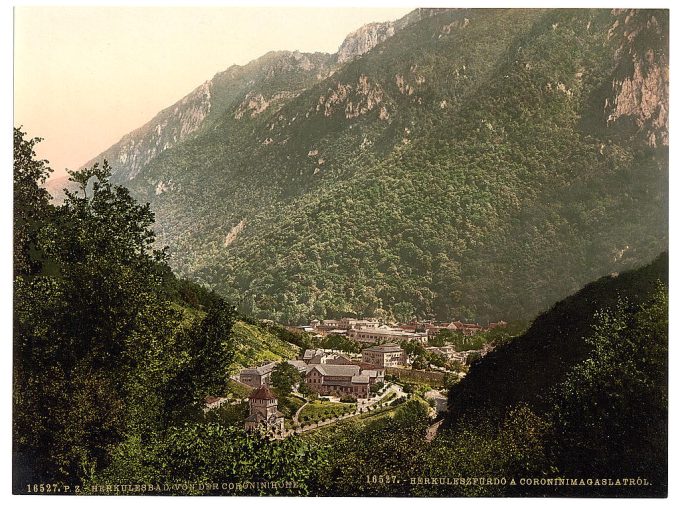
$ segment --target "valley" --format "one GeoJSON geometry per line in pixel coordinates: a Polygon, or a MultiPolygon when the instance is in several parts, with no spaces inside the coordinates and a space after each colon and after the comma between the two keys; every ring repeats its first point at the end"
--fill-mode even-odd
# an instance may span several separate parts
{"type": "Polygon", "coordinates": [[[660,9],[417,9],[397,20],[368,24],[348,34],[335,53],[276,50],[216,74],[64,179],[49,179],[49,161],[36,158],[38,139],[14,128],[13,493],[42,494],[39,481],[58,494],[235,495],[423,497],[660,497],[668,496],[669,88],[669,11],[660,9]]]}

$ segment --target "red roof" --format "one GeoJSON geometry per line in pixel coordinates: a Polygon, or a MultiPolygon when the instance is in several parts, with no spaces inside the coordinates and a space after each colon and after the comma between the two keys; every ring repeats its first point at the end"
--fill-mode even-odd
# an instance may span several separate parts
{"type": "Polygon", "coordinates": [[[249,397],[251,399],[266,400],[275,399],[276,397],[270,390],[267,385],[263,385],[253,391],[249,397]]]}

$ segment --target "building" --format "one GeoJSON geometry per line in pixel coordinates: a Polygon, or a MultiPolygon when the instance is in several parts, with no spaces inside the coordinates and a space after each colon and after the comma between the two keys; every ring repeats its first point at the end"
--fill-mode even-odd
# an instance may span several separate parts
{"type": "Polygon", "coordinates": [[[277,364],[277,362],[272,362],[262,366],[244,369],[240,372],[239,381],[245,384],[255,388],[266,384],[270,384],[271,373],[277,364]]]}
{"type": "Polygon", "coordinates": [[[361,367],[361,374],[369,377],[369,386],[376,383],[380,383],[384,382],[385,378],[385,367],[371,363],[361,362],[357,364],[361,367]]]}
{"type": "Polygon", "coordinates": [[[380,326],[380,322],[375,319],[359,319],[346,317],[338,320],[332,319],[323,320],[323,321],[314,320],[310,323],[310,327],[316,331],[320,331],[328,334],[335,330],[336,332],[349,330],[355,328],[363,327],[372,328],[376,328],[380,326]]]}
{"type": "Polygon", "coordinates": [[[301,360],[288,360],[287,363],[295,367],[298,371],[305,374],[308,368],[308,364],[305,362],[301,360]]]}
{"type": "Polygon", "coordinates": [[[362,352],[362,358],[363,362],[383,367],[405,365],[406,363],[406,354],[403,349],[396,344],[392,343],[376,346],[365,349],[362,352]]]}
{"type": "Polygon", "coordinates": [[[349,396],[356,398],[369,398],[370,386],[375,383],[384,381],[384,370],[379,371],[374,367],[369,366],[363,369],[361,365],[354,364],[346,365],[319,364],[311,366],[307,373],[305,382],[310,389],[322,395],[349,396]]]}
{"type": "Polygon", "coordinates": [[[347,365],[352,363],[350,359],[345,356],[341,354],[331,353],[325,353],[323,354],[318,354],[314,356],[309,360],[308,364],[328,364],[343,365],[347,365]]]}
{"type": "Polygon", "coordinates": [[[381,328],[366,328],[362,327],[348,330],[348,337],[359,343],[379,344],[385,342],[418,342],[426,344],[428,340],[427,334],[423,333],[418,333],[407,331],[397,328],[379,327],[381,328]]]}
{"type": "Polygon", "coordinates": [[[278,401],[266,384],[259,387],[250,394],[249,401],[249,415],[245,421],[245,430],[254,430],[261,427],[268,431],[284,431],[284,415],[277,409],[278,401]]]}
{"type": "Polygon", "coordinates": [[[375,319],[360,319],[348,318],[344,318],[340,320],[341,324],[341,328],[347,330],[355,328],[377,328],[380,326],[380,322],[375,319]]]}
{"type": "Polygon", "coordinates": [[[350,358],[345,354],[336,351],[325,349],[306,349],[300,360],[307,364],[335,364],[339,365],[344,364],[351,364],[350,358]]]}
{"type": "Polygon", "coordinates": [[[305,363],[309,363],[311,359],[317,356],[321,356],[325,354],[325,351],[322,349],[306,349],[303,354],[301,358],[301,360],[305,362],[305,363]]]}

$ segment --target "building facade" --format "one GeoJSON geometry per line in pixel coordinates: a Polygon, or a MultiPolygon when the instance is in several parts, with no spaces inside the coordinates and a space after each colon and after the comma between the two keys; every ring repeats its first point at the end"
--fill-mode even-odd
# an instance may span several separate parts
{"type": "Polygon", "coordinates": [[[268,386],[270,383],[271,373],[277,364],[275,361],[262,366],[243,369],[239,375],[239,381],[254,388],[267,384],[268,386]]]}
{"type": "Polygon", "coordinates": [[[362,359],[364,362],[383,367],[406,365],[406,354],[403,349],[397,345],[392,343],[376,346],[365,349],[362,352],[362,359]]]}
{"type": "Polygon", "coordinates": [[[284,430],[284,416],[278,409],[278,401],[267,385],[262,385],[252,392],[249,398],[249,415],[245,421],[245,429],[251,431],[259,428],[263,428],[268,431],[278,431],[280,432],[284,430]]]}
{"type": "Polygon", "coordinates": [[[348,330],[347,336],[358,343],[378,344],[388,342],[418,342],[426,345],[428,339],[427,334],[411,332],[396,328],[368,328],[362,327],[348,330]]]}
{"type": "Polygon", "coordinates": [[[339,365],[319,364],[311,366],[306,375],[305,382],[310,389],[321,395],[348,396],[355,398],[368,398],[370,393],[370,385],[384,381],[384,370],[371,366],[364,368],[360,365],[355,364],[347,365],[339,365]]]}

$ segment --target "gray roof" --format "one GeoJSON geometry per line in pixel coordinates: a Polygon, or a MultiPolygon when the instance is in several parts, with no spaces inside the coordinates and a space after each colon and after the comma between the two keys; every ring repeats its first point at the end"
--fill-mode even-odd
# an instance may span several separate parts
{"type": "Polygon", "coordinates": [[[260,376],[271,372],[275,367],[279,363],[275,362],[273,362],[257,367],[253,367],[244,369],[239,373],[247,375],[256,375],[260,376]]]}
{"type": "Polygon", "coordinates": [[[263,415],[259,412],[255,412],[255,413],[248,416],[245,420],[247,422],[259,422],[265,419],[263,415]]]}
{"type": "Polygon", "coordinates": [[[309,364],[349,364],[350,362],[349,358],[340,354],[332,353],[322,353],[316,355],[309,360],[309,364]]]}
{"type": "Polygon", "coordinates": [[[306,371],[308,367],[308,366],[304,361],[300,360],[288,360],[287,363],[295,367],[300,371],[306,371]]]}
{"type": "Polygon", "coordinates": [[[333,376],[349,376],[358,375],[360,372],[360,367],[357,365],[338,365],[320,364],[316,364],[312,369],[316,369],[324,376],[328,375],[333,376]]]}
{"type": "Polygon", "coordinates": [[[310,359],[315,356],[321,354],[323,354],[323,351],[319,349],[306,349],[303,355],[303,359],[310,359]]]}

